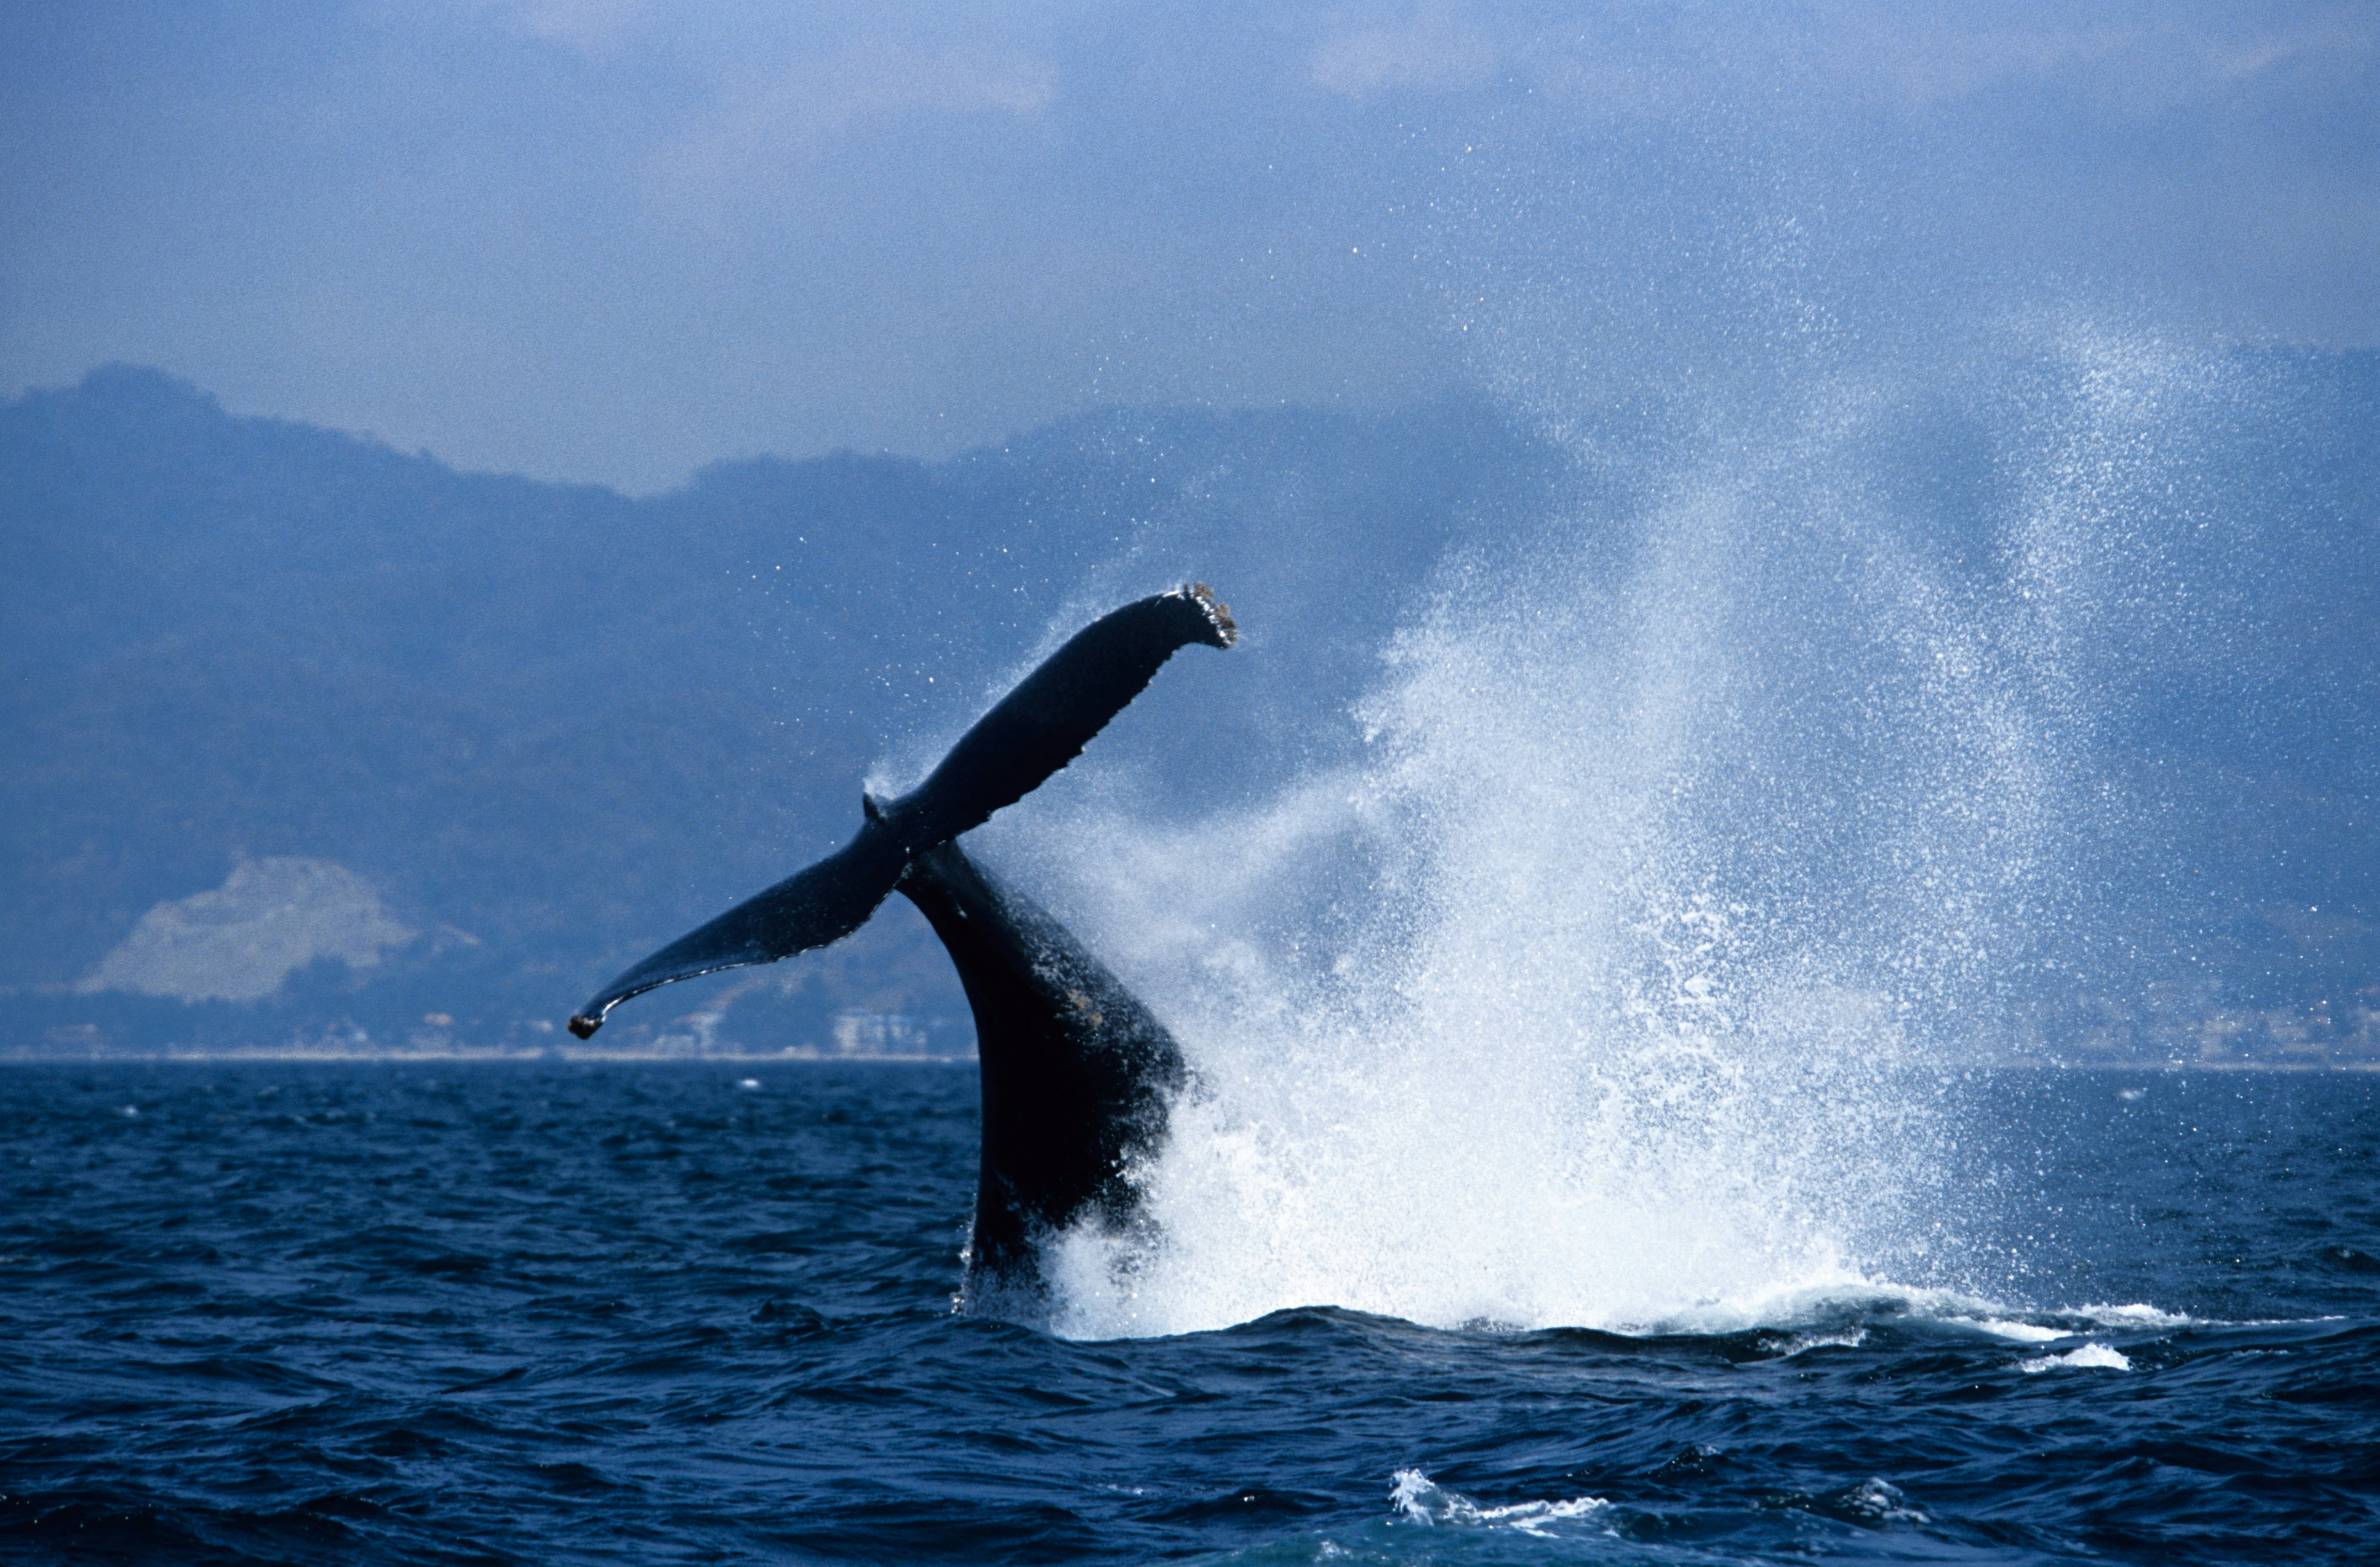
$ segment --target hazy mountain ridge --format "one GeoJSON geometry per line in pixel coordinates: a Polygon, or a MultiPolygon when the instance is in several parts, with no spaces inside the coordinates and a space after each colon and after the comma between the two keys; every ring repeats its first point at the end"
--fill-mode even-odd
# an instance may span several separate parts
{"type": "MultiPolygon", "coordinates": [[[[155,371],[116,366],[0,407],[0,539],[8,581],[0,698],[0,984],[13,992],[6,1051],[331,1041],[325,1048],[537,1048],[571,1004],[627,961],[843,840],[870,768],[895,781],[921,767],[1055,634],[1122,599],[1190,576],[1211,578],[1241,613],[1246,641],[1229,661],[1178,660],[1099,747],[1097,768],[1181,814],[1262,796],[1358,744],[1347,713],[1445,569],[1544,536],[1624,572],[1635,517],[1691,436],[1656,409],[1611,409],[1606,431],[1557,450],[1476,404],[1390,416],[1123,410],[1076,419],[942,464],[853,455],[720,463],[658,497],[467,473],[348,434],[225,413],[207,395],[155,371]],[[188,988],[206,963],[237,979],[188,988]]],[[[2067,676],[2101,692],[2068,737],[2132,805],[2072,825],[2067,874],[2111,888],[2097,974],[2028,976],[2050,1046],[2188,1054],[2205,1029],[2267,1030],[2267,1013],[2350,1036],[2380,1011],[2380,355],[2235,355],[2213,437],[2191,425],[2174,502],[2142,502],[2153,570],[2125,589],[2173,599],[2110,601],[2067,676]]],[[[2027,505],[2004,457],[2051,390],[1947,387],[1901,407],[1860,452],[1892,535],[1949,595],[2005,593],[2027,505]]],[[[857,940],[800,962],[680,988],[625,1014],[604,1040],[827,1046],[843,1011],[964,1018],[964,1001],[923,929],[897,905],[857,940]],[[679,1023],[735,995],[731,1023],[679,1023]]],[[[1797,658],[1828,660],[1841,628],[1812,624],[1797,658]]]]}
{"type": "MultiPolygon", "coordinates": [[[[0,982],[17,992],[13,1046],[231,1039],[349,1026],[388,1042],[443,1014],[457,1036],[525,1041],[625,962],[842,839],[869,763],[957,728],[1062,614],[1189,575],[1210,576],[1242,608],[1268,659],[1240,661],[1241,690],[1353,695],[1404,600],[1468,508],[1548,483],[1550,458],[1477,408],[1439,407],[1392,419],[1133,412],[1081,420],[947,465],[852,456],[718,464],[676,492],[638,501],[601,489],[468,474],[346,434],[224,413],[207,395],[155,371],[115,366],[0,407],[10,608],[0,650],[8,669],[0,982]],[[329,959],[298,969],[268,1004],[68,994],[155,909],[211,892],[250,863],[342,866],[386,897],[390,919],[427,933],[367,970],[329,959]],[[1319,547],[1342,532],[1372,539],[1368,551],[1319,547]],[[1317,581],[1317,560],[1357,557],[1317,581]]],[[[808,993],[774,1027],[815,1037],[840,1006],[965,1014],[954,982],[903,911],[853,950],[771,971],[808,993]]],[[[1247,784],[1184,764],[1196,672],[1154,690],[1132,717],[1152,777],[1191,790],[1247,784]]]]}

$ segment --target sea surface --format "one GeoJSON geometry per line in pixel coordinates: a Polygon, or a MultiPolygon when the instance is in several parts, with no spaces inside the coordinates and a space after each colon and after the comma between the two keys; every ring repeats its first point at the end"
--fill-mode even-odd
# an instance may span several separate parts
{"type": "MultiPolygon", "coordinates": [[[[1724,1333],[1423,1326],[1313,1302],[1214,1332],[1087,1342],[952,1311],[974,1180],[976,1082],[971,1066],[136,1064],[0,1067],[0,1559],[40,1561],[544,1563],[1248,1561],[1252,1562],[2367,1561],[2380,1558],[2380,1081],[2364,1075],[2006,1071],[1959,1075],[1949,1088],[2024,1264],[1992,1294],[1876,1284],[1780,1306],[1776,1320],[1724,1333]]],[[[1386,1244],[1431,1245],[1427,1215],[1381,1213],[1386,1244]]]]}

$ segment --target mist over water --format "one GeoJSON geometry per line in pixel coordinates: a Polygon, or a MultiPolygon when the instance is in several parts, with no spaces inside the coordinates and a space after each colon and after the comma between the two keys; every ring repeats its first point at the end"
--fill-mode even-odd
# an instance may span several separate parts
{"type": "MultiPolygon", "coordinates": [[[[1969,1154],[1943,1091],[1948,1073],[2027,1052],[2031,1022],[2078,988],[2192,979],[2204,908],[2174,893],[2206,813],[2139,742],[2225,696],[2309,635],[2286,608],[2319,599],[2310,525],[2271,496],[2286,421],[2252,361],[2065,315],[2001,322],[1906,364],[1817,364],[1635,421],[1585,408],[1574,421],[1578,494],[1537,518],[1487,518],[1415,599],[1361,699],[1315,719],[1358,732],[1359,760],[1286,768],[1260,803],[1188,821],[1132,804],[1127,789],[1077,790],[988,834],[1177,1029],[1199,1076],[1146,1184],[1159,1239],[1068,1238],[1060,1330],[1094,1337],[1217,1328],[1287,1306],[1325,1302],[1432,1324],[1705,1329],[1803,1320],[1828,1304],[1886,1295],[1962,1313],[2022,1296],[2030,1186],[1969,1154]]],[[[1228,754],[1219,723],[1218,768],[1278,765],[1228,754]]]]}

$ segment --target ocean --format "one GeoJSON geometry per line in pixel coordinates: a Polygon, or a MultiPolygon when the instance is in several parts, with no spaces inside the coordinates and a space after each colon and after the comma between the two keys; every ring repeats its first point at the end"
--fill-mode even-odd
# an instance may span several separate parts
{"type": "MultiPolygon", "coordinates": [[[[1368,1212],[1366,1300],[1266,1299],[1188,1269],[1259,1271],[1252,1253],[1198,1239],[1183,1259],[1111,1273],[1111,1295],[1245,1302],[1248,1318],[1172,1331],[1163,1298],[1021,1324],[953,1312],[975,1173],[976,1077],[967,1064],[124,1063],[0,1067],[0,1560],[68,1562],[1127,1562],[2357,1561],[2380,1546],[2380,1076],[2353,1073],[2006,1069],[1900,1079],[1950,1135],[1930,1202],[1961,1241],[1896,1276],[1851,1257],[1765,1295],[1659,1294],[1686,1271],[1652,1269],[1595,1321],[1438,1320],[1447,1294],[1402,1283],[1489,1254],[1559,1275],[1599,1251],[1591,1203],[1556,1221],[1527,1202],[1483,1253],[1495,1193],[1458,1190],[1478,1165],[1402,1171],[1368,1212]]],[[[1757,1230],[1682,1228],[1680,1247],[1757,1230]]],[[[1341,1192],[1332,1223],[1368,1210],[1341,1192]]]]}

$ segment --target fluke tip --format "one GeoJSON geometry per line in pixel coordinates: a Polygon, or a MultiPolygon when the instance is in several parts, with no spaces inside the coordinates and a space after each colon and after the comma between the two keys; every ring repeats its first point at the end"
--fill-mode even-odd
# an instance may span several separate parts
{"type": "Polygon", "coordinates": [[[1218,646],[1227,650],[1236,642],[1237,629],[1228,605],[1217,599],[1212,589],[1205,582],[1191,582],[1178,591],[1198,604],[1219,637],[1218,646]]]}

